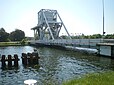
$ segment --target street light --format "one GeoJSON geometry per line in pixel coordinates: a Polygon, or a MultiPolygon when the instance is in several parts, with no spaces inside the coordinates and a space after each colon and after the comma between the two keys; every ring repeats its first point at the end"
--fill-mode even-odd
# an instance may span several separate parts
{"type": "Polygon", "coordinates": [[[103,37],[105,33],[104,30],[104,0],[102,0],[103,12],[103,37]]]}

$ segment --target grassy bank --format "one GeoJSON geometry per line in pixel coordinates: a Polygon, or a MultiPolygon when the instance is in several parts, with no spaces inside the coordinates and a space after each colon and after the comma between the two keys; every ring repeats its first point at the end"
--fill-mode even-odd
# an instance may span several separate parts
{"type": "Polygon", "coordinates": [[[110,71],[112,72],[108,72],[98,73],[88,74],[82,77],[82,78],[70,80],[63,83],[63,85],[114,85],[114,72],[110,71]]]}
{"type": "Polygon", "coordinates": [[[28,43],[22,44],[19,42],[0,42],[0,47],[3,46],[17,46],[28,45],[28,43]]]}

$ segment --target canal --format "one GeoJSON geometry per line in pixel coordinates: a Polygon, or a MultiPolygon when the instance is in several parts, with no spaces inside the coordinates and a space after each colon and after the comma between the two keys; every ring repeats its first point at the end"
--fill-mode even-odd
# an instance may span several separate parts
{"type": "MultiPolygon", "coordinates": [[[[39,62],[39,66],[29,66],[25,67],[22,65],[21,58],[21,53],[24,53],[33,52],[34,47],[28,46],[12,46],[8,47],[0,47],[0,53],[1,55],[5,55],[12,54],[10,55],[18,54],[18,55],[20,59],[19,63],[19,67],[18,68],[8,69],[4,69],[4,70],[0,68],[0,85],[23,85],[24,80],[30,79],[34,79],[38,81],[38,85],[49,85],[47,84],[56,85],[61,85],[62,82],[70,79],[77,78],[78,78],[84,75],[84,74],[96,72],[100,72],[110,70],[114,70],[114,60],[113,60],[109,58],[105,58],[101,56],[101,57],[89,54],[81,53],[74,51],[70,51],[61,49],[57,49],[51,48],[41,47],[37,48],[39,53],[40,58],[39,62]]],[[[1,68],[1,64],[0,62],[0,66],[1,68]]]]}

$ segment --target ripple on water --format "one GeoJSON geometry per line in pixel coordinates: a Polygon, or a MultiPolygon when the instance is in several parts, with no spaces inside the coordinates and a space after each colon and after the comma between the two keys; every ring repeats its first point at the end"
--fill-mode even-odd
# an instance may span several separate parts
{"type": "MultiPolygon", "coordinates": [[[[100,58],[96,56],[81,54],[77,52],[70,51],[60,50],[49,48],[38,48],[39,53],[41,56],[39,63],[40,63],[40,67],[36,68],[30,67],[23,67],[23,66],[20,61],[19,64],[19,68],[15,69],[8,69],[4,70],[0,69],[0,85],[23,85],[24,80],[30,79],[34,79],[37,80],[39,85],[43,85],[45,82],[45,84],[50,83],[57,83],[55,84],[59,85],[65,80],[71,79],[75,77],[79,78],[81,76],[87,73],[103,71],[101,70],[106,69],[111,69],[108,67],[112,67],[114,66],[112,59],[100,58]]],[[[26,53],[29,52],[33,51],[34,48],[29,46],[24,46],[22,47],[10,47],[0,48],[0,52],[3,54],[8,54],[8,53],[10,49],[10,54],[12,51],[12,55],[15,51],[15,53],[20,55],[21,53],[26,52],[26,53]]],[[[18,57],[21,59],[21,56],[18,57]]]]}

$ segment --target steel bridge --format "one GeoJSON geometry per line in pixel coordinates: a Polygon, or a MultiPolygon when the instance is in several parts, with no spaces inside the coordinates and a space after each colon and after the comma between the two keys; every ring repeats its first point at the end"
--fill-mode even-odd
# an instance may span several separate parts
{"type": "Polygon", "coordinates": [[[68,46],[77,46],[75,47],[79,46],[84,47],[97,48],[98,50],[98,54],[108,56],[112,56],[113,58],[114,54],[114,39],[71,39],[71,37],[61,18],[58,12],[56,11],[58,10],[42,9],[38,12],[38,22],[37,26],[32,28],[33,31],[34,29],[34,40],[30,41],[30,44],[35,45],[40,45],[55,46],[59,46],[63,47],[68,46]],[[63,39],[59,37],[59,36],[61,29],[64,29],[68,37],[68,39],[63,39]]]}
{"type": "Polygon", "coordinates": [[[31,44],[38,45],[36,44],[51,45],[66,46],[66,45],[79,46],[86,46],[91,47],[96,46],[96,44],[103,41],[102,39],[71,39],[71,37],[68,31],[61,18],[58,12],[56,11],[58,10],[42,9],[38,12],[38,22],[37,26],[36,26],[30,29],[34,30],[34,40],[31,41],[31,44]],[[61,29],[64,29],[68,37],[68,39],[63,39],[59,37],[59,36],[61,29]]]}
{"type": "Polygon", "coordinates": [[[71,39],[70,35],[65,26],[58,12],[56,11],[58,10],[43,9],[41,9],[38,13],[38,23],[36,27],[32,28],[33,31],[34,29],[34,36],[35,40],[52,40],[59,39],[59,34],[61,30],[62,26],[64,28],[69,38],[70,39],[71,39]]]}
{"type": "Polygon", "coordinates": [[[98,39],[71,39],[71,37],[68,31],[61,18],[58,12],[56,11],[58,10],[42,9],[38,12],[38,22],[37,26],[36,26],[30,29],[34,30],[34,41],[33,39],[30,43],[35,45],[40,44],[46,45],[50,46],[48,45],[64,46],[70,45],[71,47],[71,45],[74,46],[91,47],[96,47],[97,42],[98,43],[105,42],[103,41],[108,42],[113,41],[114,44],[114,40],[98,39]],[[64,39],[60,38],[59,34],[60,34],[61,29],[64,29],[68,37],[68,39],[64,39]]]}
{"type": "Polygon", "coordinates": [[[38,45],[36,44],[51,45],[66,46],[66,45],[79,46],[87,46],[92,47],[97,45],[95,44],[104,41],[101,39],[71,39],[71,37],[68,31],[61,18],[58,12],[56,11],[58,10],[42,9],[38,12],[38,22],[37,26],[33,27],[32,30],[34,30],[34,40],[31,41],[31,44],[38,45]],[[61,29],[64,29],[68,37],[68,39],[63,39],[59,37],[59,36],[61,29]]]}

